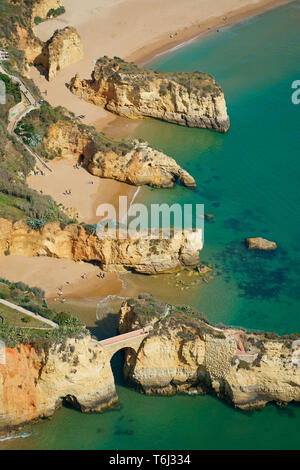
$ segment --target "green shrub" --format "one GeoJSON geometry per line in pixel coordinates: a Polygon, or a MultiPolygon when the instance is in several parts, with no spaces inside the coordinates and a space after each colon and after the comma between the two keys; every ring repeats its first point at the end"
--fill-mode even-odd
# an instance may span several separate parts
{"type": "Polygon", "coordinates": [[[250,370],[250,368],[251,368],[249,363],[243,360],[240,360],[238,365],[238,369],[241,369],[250,370]]]}
{"type": "Polygon", "coordinates": [[[34,19],[35,26],[36,25],[38,25],[43,22],[43,19],[40,17],[36,16],[34,19]]]}
{"type": "MultiPolygon", "coordinates": [[[[39,287],[35,287],[37,286],[30,288],[30,292],[40,300],[43,300],[44,302],[45,296],[45,291],[39,287]]],[[[46,306],[44,303],[44,307],[45,306],[47,307],[47,303],[46,306]]]]}
{"type": "Polygon", "coordinates": [[[21,100],[21,94],[20,87],[19,83],[17,83],[13,82],[9,76],[0,72],[0,80],[4,82],[6,89],[6,93],[10,95],[14,98],[15,103],[19,103],[21,100]]]}
{"type": "Polygon", "coordinates": [[[31,321],[31,317],[29,316],[24,316],[26,317],[22,317],[21,320],[22,322],[26,323],[30,323],[31,321]]]}
{"type": "Polygon", "coordinates": [[[52,17],[56,17],[64,13],[65,13],[65,9],[64,6],[61,6],[56,9],[50,9],[47,14],[47,16],[49,19],[52,15],[52,17]]]}

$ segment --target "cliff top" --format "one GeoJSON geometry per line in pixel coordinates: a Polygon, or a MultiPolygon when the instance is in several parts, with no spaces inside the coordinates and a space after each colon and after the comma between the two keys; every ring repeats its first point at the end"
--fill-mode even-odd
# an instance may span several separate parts
{"type": "Polygon", "coordinates": [[[119,57],[109,58],[106,56],[98,59],[93,72],[93,79],[98,80],[103,78],[126,81],[130,84],[137,86],[146,86],[148,81],[163,80],[160,91],[163,96],[165,89],[172,81],[184,87],[190,92],[194,90],[196,93],[200,93],[204,95],[214,93],[218,95],[222,93],[222,89],[215,81],[212,75],[198,71],[192,73],[186,72],[165,72],[143,68],[138,66],[132,62],[127,62],[119,57]]]}
{"type": "Polygon", "coordinates": [[[279,335],[274,332],[262,331],[248,331],[241,327],[226,326],[222,324],[214,325],[208,321],[207,317],[192,306],[184,305],[173,305],[158,301],[150,294],[142,294],[137,298],[131,298],[125,301],[121,309],[120,328],[120,332],[141,328],[151,325],[154,327],[150,335],[161,334],[168,336],[173,331],[178,331],[180,335],[184,334],[189,335],[188,330],[197,330],[200,334],[205,333],[218,337],[225,337],[224,334],[229,332],[242,334],[251,342],[256,341],[274,341],[284,343],[287,347],[291,347],[292,342],[300,338],[299,333],[294,333],[283,335],[279,335]]]}

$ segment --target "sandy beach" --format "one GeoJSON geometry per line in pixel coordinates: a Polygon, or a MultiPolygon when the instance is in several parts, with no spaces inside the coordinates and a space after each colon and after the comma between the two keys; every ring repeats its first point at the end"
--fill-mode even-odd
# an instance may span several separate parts
{"type": "Polygon", "coordinates": [[[29,258],[21,256],[12,255],[0,258],[0,276],[13,282],[20,281],[24,282],[31,287],[36,286],[40,287],[45,291],[47,299],[55,299],[59,306],[62,299],[68,300],[69,297],[81,299],[90,295],[104,297],[110,294],[117,294],[123,286],[116,273],[105,273],[105,277],[101,279],[96,275],[100,272],[99,268],[89,263],[81,262],[75,262],[71,260],[45,257],[39,257],[29,258]],[[61,288],[62,295],[57,295],[61,288]],[[84,279],[80,276],[87,274],[84,279]]]}
{"type": "MultiPolygon", "coordinates": [[[[121,57],[143,63],[157,54],[175,47],[203,34],[207,34],[238,20],[285,2],[281,0],[217,0],[213,3],[208,0],[185,0],[180,2],[153,0],[144,1],[135,0],[63,0],[67,12],[56,19],[42,23],[36,29],[37,36],[46,41],[56,29],[70,25],[77,29],[82,38],[84,50],[84,59],[60,72],[54,81],[49,83],[35,68],[31,69],[32,77],[42,92],[47,91],[46,99],[54,106],[63,105],[76,114],[86,114],[84,122],[95,126],[98,131],[105,130],[112,135],[126,137],[138,123],[119,118],[104,110],[81,100],[68,91],[66,84],[77,72],[83,78],[88,78],[94,67],[94,60],[104,55],[121,57]]],[[[0,276],[15,281],[23,281],[31,285],[38,285],[46,291],[47,298],[55,298],[59,288],[63,286],[63,296],[81,299],[93,295],[104,297],[110,294],[118,294],[121,290],[121,282],[116,274],[106,274],[106,278],[101,280],[96,276],[100,269],[90,264],[44,257],[30,258],[8,256],[0,259],[0,276]],[[87,279],[80,278],[84,271],[87,275],[87,279]]],[[[28,178],[28,183],[32,188],[52,196],[56,202],[62,204],[78,213],[79,220],[88,223],[97,223],[96,209],[99,204],[108,202],[116,204],[119,195],[128,195],[131,201],[137,188],[121,183],[92,176],[85,169],[73,169],[74,161],[66,159],[58,159],[49,163],[54,173],[47,176],[33,175],[28,178]],[[71,189],[71,195],[64,195],[65,189],[71,189]]]]}
{"type": "Polygon", "coordinates": [[[113,204],[117,212],[118,210],[118,198],[122,195],[128,197],[129,204],[133,197],[137,188],[117,181],[97,177],[92,175],[83,168],[74,169],[75,160],[71,159],[57,159],[49,163],[52,173],[34,175],[30,175],[27,179],[28,185],[36,190],[52,196],[56,203],[61,204],[67,209],[70,216],[78,215],[78,221],[93,224],[99,222],[96,212],[98,206],[103,203],[113,204]],[[70,195],[65,194],[66,190],[72,190],[70,195]]]}
{"type": "Polygon", "coordinates": [[[82,39],[84,51],[84,58],[59,73],[53,82],[49,83],[36,69],[32,69],[32,77],[42,91],[47,91],[47,100],[53,105],[64,105],[77,115],[82,114],[86,115],[84,122],[90,124],[97,122],[98,131],[104,128],[116,117],[104,110],[83,101],[71,94],[66,87],[71,77],[77,73],[83,78],[89,78],[94,66],[94,61],[104,55],[121,57],[143,63],[159,53],[177,46],[192,38],[212,32],[219,28],[225,27],[234,22],[285,2],[284,0],[217,0],[213,2],[206,0],[185,0],[181,2],[153,0],[87,0],[83,2],[79,0],[64,0],[66,13],[55,19],[40,24],[36,29],[36,34],[43,40],[47,40],[56,29],[70,25],[76,28],[82,39]]]}

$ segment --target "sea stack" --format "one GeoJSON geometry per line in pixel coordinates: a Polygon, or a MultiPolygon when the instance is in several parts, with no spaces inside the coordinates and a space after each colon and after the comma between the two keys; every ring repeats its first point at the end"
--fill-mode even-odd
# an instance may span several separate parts
{"type": "Polygon", "coordinates": [[[142,68],[133,63],[129,63],[117,57],[111,59],[105,56],[97,60],[91,80],[82,80],[77,76],[72,78],[69,85],[70,90],[76,95],[89,102],[102,107],[119,115],[131,118],[151,117],[189,127],[209,128],[221,132],[226,132],[229,128],[230,124],[223,91],[211,75],[198,71],[192,73],[180,72],[168,73],[142,68]]]}

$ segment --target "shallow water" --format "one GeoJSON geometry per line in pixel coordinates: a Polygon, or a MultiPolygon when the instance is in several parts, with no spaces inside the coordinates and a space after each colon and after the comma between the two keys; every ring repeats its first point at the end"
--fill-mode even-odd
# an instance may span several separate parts
{"type": "MultiPolygon", "coordinates": [[[[150,66],[166,71],[177,70],[191,71],[199,69],[213,74],[224,89],[231,121],[231,130],[224,135],[205,130],[190,129],[147,119],[134,131],[136,136],[145,138],[153,145],[173,156],[196,178],[198,188],[194,191],[178,186],[171,190],[142,189],[137,201],[158,202],[205,203],[205,212],[215,214],[215,221],[205,224],[205,246],[201,256],[202,262],[212,262],[215,268],[215,280],[185,292],[176,291],[176,299],[195,305],[213,321],[286,333],[300,331],[299,258],[298,246],[300,241],[299,207],[300,139],[300,107],[291,103],[291,82],[299,78],[300,48],[299,37],[300,5],[297,1],[229,28],[166,56],[162,56],[150,66]],[[243,243],[244,237],[261,236],[277,241],[279,249],[272,253],[247,252],[243,243]]],[[[145,397],[123,386],[121,376],[121,355],[113,358],[121,408],[101,415],[84,415],[72,409],[60,409],[53,420],[29,427],[30,437],[0,442],[0,448],[85,449],[299,449],[300,406],[291,405],[283,410],[269,404],[264,410],[248,413],[235,410],[213,397],[205,396],[145,397]]],[[[127,275],[125,281],[132,289],[152,291],[160,297],[173,300],[172,280],[127,275]]],[[[95,329],[94,333],[100,336],[103,331],[95,329]]],[[[116,324],[111,320],[112,332],[116,324]]]]}

